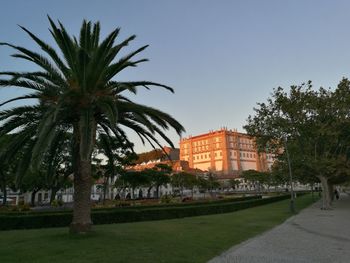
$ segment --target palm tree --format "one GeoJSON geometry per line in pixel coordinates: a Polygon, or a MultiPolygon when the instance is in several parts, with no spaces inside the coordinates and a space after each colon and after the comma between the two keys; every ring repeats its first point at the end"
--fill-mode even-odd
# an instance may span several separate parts
{"type": "Polygon", "coordinates": [[[38,104],[30,106],[20,106],[0,112],[0,121],[4,121],[0,129],[0,135],[16,131],[17,140],[9,150],[13,151],[17,148],[26,148],[23,160],[23,167],[30,162],[32,169],[38,166],[50,145],[61,134],[68,131],[73,133],[72,152],[72,159],[74,178],[74,199],[73,220],[70,226],[70,231],[74,233],[88,232],[92,226],[90,201],[91,183],[91,157],[99,133],[129,141],[122,127],[127,127],[135,131],[144,143],[149,142],[152,146],[159,145],[157,135],[173,146],[171,141],[163,131],[173,127],[179,135],[184,131],[183,126],[168,114],[156,109],[135,103],[125,96],[126,92],[136,93],[138,88],[143,87],[147,89],[151,86],[157,86],[173,92],[173,89],[168,86],[148,81],[118,81],[115,77],[122,71],[127,68],[136,66],[148,59],[141,59],[131,60],[148,46],[144,46],[117,60],[117,56],[122,49],[135,39],[134,35],[119,43],[115,43],[120,30],[119,27],[111,32],[104,40],[100,41],[100,26],[99,22],[93,24],[84,20],[80,32],[79,38],[70,36],[61,22],[55,23],[49,18],[51,36],[59,48],[59,52],[25,28],[21,27],[39,46],[45,53],[40,54],[19,46],[8,43],[0,43],[14,49],[18,52],[12,56],[35,64],[40,70],[29,72],[0,72],[5,78],[0,80],[0,86],[13,87],[20,87],[31,91],[31,93],[3,102],[0,106],[14,101],[30,99],[38,99],[38,104]]]}

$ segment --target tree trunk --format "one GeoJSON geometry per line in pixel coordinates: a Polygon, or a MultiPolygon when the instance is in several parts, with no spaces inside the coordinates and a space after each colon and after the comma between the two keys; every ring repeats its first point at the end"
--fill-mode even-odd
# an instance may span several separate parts
{"type": "Polygon", "coordinates": [[[40,190],[33,190],[31,194],[31,206],[34,207],[35,205],[35,199],[36,193],[40,190]]]}
{"type": "Polygon", "coordinates": [[[134,198],[134,193],[135,189],[133,186],[131,189],[131,198],[132,200],[136,198],[134,198]]]}
{"type": "Polygon", "coordinates": [[[73,219],[70,225],[70,233],[86,233],[90,231],[92,226],[91,213],[91,189],[92,181],[91,176],[92,172],[91,159],[92,151],[95,141],[96,131],[96,127],[92,122],[91,129],[95,129],[90,132],[89,144],[86,148],[86,142],[82,142],[83,133],[84,131],[80,128],[79,124],[75,122],[73,132],[74,139],[73,146],[73,160],[74,182],[74,192],[73,219]],[[84,148],[88,152],[82,152],[84,148]]]}
{"type": "Polygon", "coordinates": [[[108,177],[106,177],[104,181],[103,188],[103,204],[105,204],[106,197],[108,184],[108,177]]]}
{"type": "Polygon", "coordinates": [[[148,188],[147,191],[147,198],[151,198],[151,192],[152,186],[148,188]]]}
{"type": "Polygon", "coordinates": [[[331,203],[334,201],[334,188],[333,184],[332,184],[328,182],[328,187],[329,195],[331,203]]]}
{"type": "Polygon", "coordinates": [[[329,194],[329,191],[328,178],[327,178],[324,176],[321,175],[317,177],[320,179],[322,187],[322,205],[321,209],[326,210],[330,210],[331,208],[331,202],[329,194]]]}
{"type": "Polygon", "coordinates": [[[5,183],[2,190],[3,192],[3,205],[6,205],[7,203],[7,192],[6,185],[5,183]]]}
{"type": "Polygon", "coordinates": [[[3,179],[2,181],[1,179],[1,189],[3,193],[3,203],[1,204],[6,205],[7,201],[7,195],[6,182],[4,178],[3,179]]]}
{"type": "Polygon", "coordinates": [[[156,188],[156,198],[159,199],[159,187],[161,186],[157,185],[156,188]]]}
{"type": "Polygon", "coordinates": [[[80,160],[79,167],[75,172],[74,177],[74,197],[73,216],[73,220],[70,226],[70,233],[85,233],[90,231],[92,226],[91,215],[91,163],[88,161],[84,161],[80,160]]]}
{"type": "Polygon", "coordinates": [[[59,189],[60,188],[54,187],[51,189],[50,204],[55,200],[56,194],[59,189]]]}

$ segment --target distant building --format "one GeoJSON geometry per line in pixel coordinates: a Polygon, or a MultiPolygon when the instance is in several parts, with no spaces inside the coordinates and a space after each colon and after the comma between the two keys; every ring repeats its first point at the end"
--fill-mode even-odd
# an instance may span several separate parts
{"type": "Polygon", "coordinates": [[[127,170],[134,170],[139,171],[152,168],[156,165],[161,163],[162,164],[166,164],[172,167],[173,171],[177,171],[188,170],[188,163],[179,160],[180,150],[177,148],[173,148],[165,146],[164,146],[162,150],[165,153],[162,158],[154,160],[150,160],[139,164],[133,165],[126,167],[127,170]]]}
{"type": "Polygon", "coordinates": [[[227,178],[238,177],[241,171],[252,169],[259,171],[268,171],[273,163],[273,155],[268,153],[258,153],[254,143],[253,138],[246,134],[238,132],[235,130],[229,130],[226,128],[222,128],[222,129],[199,135],[181,139],[180,144],[180,160],[188,162],[190,168],[213,172],[219,177],[227,178]]]}
{"type": "Polygon", "coordinates": [[[180,149],[176,148],[172,148],[167,146],[164,146],[163,149],[163,151],[167,154],[170,159],[170,160],[174,161],[178,161],[179,159],[180,153],[180,149]]]}

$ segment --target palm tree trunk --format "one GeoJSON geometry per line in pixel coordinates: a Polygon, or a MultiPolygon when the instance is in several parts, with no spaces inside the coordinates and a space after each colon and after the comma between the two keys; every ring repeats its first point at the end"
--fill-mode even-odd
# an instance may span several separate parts
{"type": "Polygon", "coordinates": [[[91,213],[91,161],[84,161],[80,160],[80,162],[74,174],[74,197],[73,216],[73,220],[70,226],[70,233],[85,233],[90,231],[92,226],[91,213]]]}
{"type": "MultiPolygon", "coordinates": [[[[76,123],[73,130],[74,139],[73,146],[73,160],[74,182],[74,192],[73,219],[70,225],[70,233],[86,233],[90,231],[92,226],[91,213],[91,189],[92,181],[91,176],[92,172],[91,159],[92,149],[95,142],[96,130],[92,131],[89,141],[91,147],[88,153],[88,158],[82,158],[81,149],[82,149],[81,144],[84,143],[80,140],[82,139],[81,132],[79,125],[76,123]]],[[[91,129],[95,129],[95,125],[91,125],[91,129]]]]}

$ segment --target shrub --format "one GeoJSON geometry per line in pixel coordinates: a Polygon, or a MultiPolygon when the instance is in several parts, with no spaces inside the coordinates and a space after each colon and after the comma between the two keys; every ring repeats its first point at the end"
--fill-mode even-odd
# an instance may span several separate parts
{"type": "Polygon", "coordinates": [[[162,197],[161,195],[160,202],[163,204],[168,204],[172,202],[173,200],[172,196],[168,195],[163,195],[162,197]]]}
{"type": "Polygon", "coordinates": [[[55,199],[51,202],[51,206],[54,207],[62,207],[63,206],[63,202],[64,201],[55,199]]]}
{"type": "MultiPolygon", "coordinates": [[[[166,206],[150,207],[141,209],[134,207],[124,209],[94,210],[92,213],[92,219],[94,224],[106,224],[143,221],[169,219],[222,213],[227,213],[256,206],[274,202],[289,198],[289,195],[284,195],[263,199],[257,199],[234,202],[217,202],[176,206],[166,206]]],[[[70,210],[69,212],[42,212],[22,214],[0,214],[0,230],[38,228],[59,227],[68,226],[72,219],[72,214],[70,210]]]]}
{"type": "MultiPolygon", "coordinates": [[[[131,205],[131,203],[126,201],[117,201],[115,205],[115,207],[130,207],[131,205]]],[[[102,207],[101,211],[103,209],[102,207]]]]}
{"type": "Polygon", "coordinates": [[[29,204],[23,203],[24,204],[20,204],[16,206],[11,207],[11,211],[16,212],[21,212],[30,211],[31,209],[29,204]]]}
{"type": "Polygon", "coordinates": [[[186,197],[182,198],[181,202],[186,203],[184,202],[189,202],[193,201],[192,197],[186,197]]]}

